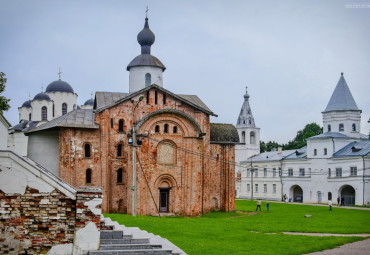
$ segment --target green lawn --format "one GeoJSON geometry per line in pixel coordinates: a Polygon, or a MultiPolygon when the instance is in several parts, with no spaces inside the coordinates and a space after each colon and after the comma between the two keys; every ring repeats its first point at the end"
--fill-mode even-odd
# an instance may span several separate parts
{"type": "Polygon", "coordinates": [[[263,212],[252,216],[245,212],[254,212],[256,201],[236,201],[236,209],[243,213],[227,213],[217,212],[193,218],[173,217],[158,217],[140,216],[134,217],[122,214],[105,214],[105,216],[126,226],[136,226],[168,239],[189,254],[298,254],[302,254],[336,247],[342,244],[363,239],[356,237],[318,237],[283,235],[282,231],[333,233],[370,233],[370,211],[335,208],[330,212],[327,207],[274,203],[270,203],[270,212],[266,212],[266,203],[262,204],[263,212]],[[305,214],[311,214],[313,218],[304,218],[305,214]]]}

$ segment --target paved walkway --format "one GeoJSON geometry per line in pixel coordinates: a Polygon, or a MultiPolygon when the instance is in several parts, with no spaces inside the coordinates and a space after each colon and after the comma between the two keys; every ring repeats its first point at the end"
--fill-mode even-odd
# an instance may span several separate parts
{"type": "Polygon", "coordinates": [[[319,252],[310,253],[307,255],[349,255],[347,254],[355,255],[359,255],[370,254],[370,238],[364,240],[352,243],[346,244],[330,250],[326,250],[319,252]]]}

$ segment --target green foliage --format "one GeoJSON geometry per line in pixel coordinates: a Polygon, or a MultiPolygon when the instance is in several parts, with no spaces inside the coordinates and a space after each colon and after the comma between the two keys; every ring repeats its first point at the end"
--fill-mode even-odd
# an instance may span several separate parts
{"type": "Polygon", "coordinates": [[[7,78],[5,78],[5,74],[2,72],[0,72],[0,113],[4,112],[2,111],[6,111],[11,108],[9,104],[10,100],[3,96],[1,96],[1,93],[3,93],[5,89],[6,81],[7,83],[7,78]]]}
{"type": "Polygon", "coordinates": [[[295,138],[287,143],[288,144],[278,144],[278,143],[274,141],[270,141],[266,143],[262,141],[260,143],[260,152],[270,151],[275,148],[282,147],[283,150],[299,149],[307,145],[306,139],[313,136],[317,135],[322,134],[323,130],[318,124],[314,123],[310,123],[305,126],[303,130],[299,130],[295,138]]]}
{"type": "Polygon", "coordinates": [[[236,202],[237,210],[242,211],[229,213],[215,212],[194,218],[182,217],[166,217],[136,216],[121,214],[106,214],[104,215],[128,227],[137,227],[168,239],[189,254],[299,254],[303,254],[333,248],[342,244],[363,239],[358,237],[330,237],[287,235],[282,234],[283,231],[298,232],[343,233],[370,233],[370,224],[365,224],[370,216],[370,211],[341,209],[336,207],[331,211],[325,206],[318,206],[300,205],[270,202],[270,212],[266,212],[266,203],[262,202],[262,212],[255,215],[256,201],[243,200],[236,202]],[[304,218],[305,214],[311,214],[313,218],[304,218]],[[277,233],[273,235],[264,233],[277,233]]]}

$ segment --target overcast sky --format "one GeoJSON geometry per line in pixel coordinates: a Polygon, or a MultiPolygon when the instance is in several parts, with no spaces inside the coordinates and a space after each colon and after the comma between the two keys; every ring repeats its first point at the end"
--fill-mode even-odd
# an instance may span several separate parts
{"type": "Polygon", "coordinates": [[[370,99],[370,0],[282,1],[211,0],[207,1],[192,0],[116,1],[109,0],[101,1],[88,0],[72,1],[0,0],[0,71],[4,72],[8,79],[5,96],[11,99],[11,109],[4,115],[14,126],[18,121],[18,107],[27,100],[30,92],[32,98],[50,83],[58,78],[58,68],[62,68],[62,79],[71,84],[78,96],[78,103],[83,104],[90,96],[91,91],[105,91],[128,92],[129,73],[125,70],[128,63],[141,52],[136,39],[138,32],[144,27],[145,7],[149,6],[149,24],[156,37],[151,53],[160,59],[167,68],[163,76],[165,88],[178,94],[196,94],[219,116],[211,122],[230,123],[235,124],[244,99],[246,85],[250,96],[250,102],[256,125],[261,128],[261,141],[275,140],[283,144],[294,138],[296,132],[308,123],[315,122],[322,126],[321,112],[325,109],[342,71],[357,104],[362,111],[362,133],[369,134],[370,99]]]}

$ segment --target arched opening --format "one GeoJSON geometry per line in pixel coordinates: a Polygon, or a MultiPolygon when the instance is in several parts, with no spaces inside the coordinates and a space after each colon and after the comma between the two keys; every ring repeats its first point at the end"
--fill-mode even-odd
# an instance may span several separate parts
{"type": "Polygon", "coordinates": [[[352,125],[352,131],[355,132],[356,132],[356,124],[354,122],[352,125]]]}
{"type": "Polygon", "coordinates": [[[125,213],[124,206],[123,198],[122,200],[121,198],[118,202],[118,212],[123,213],[125,213]]]}
{"type": "Polygon", "coordinates": [[[117,172],[117,183],[121,184],[123,181],[123,169],[121,168],[119,168],[117,172]]]}
{"type": "Polygon", "coordinates": [[[328,128],[328,132],[331,132],[331,125],[329,123],[328,128]]]}
{"type": "Polygon", "coordinates": [[[339,131],[344,131],[344,125],[345,124],[341,123],[339,125],[339,131]]]}
{"type": "Polygon", "coordinates": [[[324,148],[324,155],[327,155],[327,148],[324,148]]]}
{"type": "Polygon", "coordinates": [[[124,132],[124,120],[122,119],[120,119],[119,122],[118,132],[124,132]]]}
{"type": "Polygon", "coordinates": [[[92,180],[92,170],[91,169],[87,169],[86,172],[86,184],[91,184],[92,180]]]}
{"type": "Polygon", "coordinates": [[[342,201],[343,199],[343,204],[346,205],[355,205],[355,190],[352,186],[348,185],[346,185],[342,187],[340,193],[342,201]]]}
{"type": "Polygon", "coordinates": [[[332,200],[332,193],[330,192],[328,192],[328,200],[332,200]]]}
{"type": "Polygon", "coordinates": [[[42,121],[46,121],[47,119],[47,107],[45,106],[43,106],[41,110],[41,113],[42,121]]]}
{"type": "Polygon", "coordinates": [[[293,202],[298,202],[302,203],[303,201],[303,192],[302,188],[298,185],[295,185],[291,187],[291,192],[293,200],[293,202]]]}
{"type": "Polygon", "coordinates": [[[168,133],[168,124],[165,124],[164,127],[164,133],[168,133]]]}
{"type": "Polygon", "coordinates": [[[211,210],[213,211],[217,211],[219,210],[218,199],[215,197],[212,198],[211,210]]]}
{"type": "Polygon", "coordinates": [[[177,132],[177,126],[174,126],[173,129],[173,133],[176,134],[177,132]]]}
{"type": "Polygon", "coordinates": [[[55,114],[55,105],[53,102],[52,111],[52,115],[54,118],[55,114]]]}
{"type": "Polygon", "coordinates": [[[151,74],[150,73],[146,73],[145,76],[145,86],[150,86],[151,84],[151,74]]]}
{"type": "Polygon", "coordinates": [[[317,149],[314,149],[314,154],[313,152],[314,156],[317,156],[317,149]]]}
{"type": "Polygon", "coordinates": [[[64,103],[62,105],[62,115],[65,115],[67,112],[67,105],[68,104],[64,103]]]}
{"type": "Polygon", "coordinates": [[[90,158],[91,156],[91,145],[89,143],[85,143],[84,148],[84,152],[85,158],[90,158]]]}
{"type": "Polygon", "coordinates": [[[245,143],[245,131],[242,131],[242,135],[241,140],[242,143],[245,143]]]}
{"type": "Polygon", "coordinates": [[[250,144],[255,144],[256,143],[255,136],[255,132],[252,131],[250,134],[250,144]]]}
{"type": "Polygon", "coordinates": [[[31,121],[32,114],[30,112],[29,115],[29,120],[31,121]]]}
{"type": "Polygon", "coordinates": [[[118,144],[117,149],[117,157],[122,157],[122,144],[118,144]]]}
{"type": "Polygon", "coordinates": [[[159,125],[156,125],[155,128],[155,133],[159,133],[160,132],[160,128],[159,125]]]}

